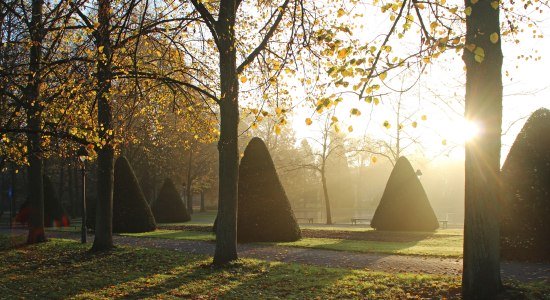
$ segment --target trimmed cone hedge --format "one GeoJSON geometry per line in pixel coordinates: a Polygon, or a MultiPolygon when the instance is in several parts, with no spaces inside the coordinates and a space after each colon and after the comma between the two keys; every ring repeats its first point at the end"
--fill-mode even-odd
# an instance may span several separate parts
{"type": "Polygon", "coordinates": [[[156,200],[152,204],[151,208],[157,222],[162,223],[173,223],[186,222],[191,220],[191,218],[184,203],[173,182],[167,178],[162,187],[156,200]]]}
{"type": "Polygon", "coordinates": [[[274,164],[266,146],[260,138],[253,138],[246,147],[239,169],[238,196],[238,229],[237,238],[238,242],[276,242],[295,241],[301,238],[301,232],[298,225],[283,187],[276,172],[274,164]]]}
{"type": "MultiPolygon", "coordinates": [[[[148,232],[156,229],[156,223],[150,208],[146,200],[133,170],[127,159],[123,155],[116,160],[114,168],[113,208],[113,215],[112,224],[114,233],[129,233],[148,232]]],[[[93,198],[87,198],[87,225],[89,229],[95,229],[95,225],[96,203],[97,199],[93,198]]]]}
{"type": "Polygon", "coordinates": [[[156,230],[156,223],[152,213],[139,184],[134,172],[127,159],[123,155],[116,160],[114,168],[114,181],[113,204],[113,232],[117,233],[128,232],[146,232],[156,230]]]}
{"type": "Polygon", "coordinates": [[[542,108],[533,113],[527,121],[517,137],[502,168],[502,175],[504,194],[500,219],[501,225],[502,257],[514,259],[549,260],[550,244],[550,110],[542,108]]]}
{"type": "Polygon", "coordinates": [[[371,222],[371,226],[377,230],[398,231],[431,231],[435,230],[439,227],[439,223],[431,206],[424,190],[415,172],[407,158],[400,156],[390,176],[383,195],[371,222]]]}
{"type": "MultiPolygon", "coordinates": [[[[43,177],[44,201],[44,227],[64,227],[70,225],[70,219],[56,195],[53,185],[50,179],[46,174],[43,177]]],[[[31,207],[28,198],[21,206],[15,218],[15,221],[22,224],[28,223],[30,215],[31,207]]]]}

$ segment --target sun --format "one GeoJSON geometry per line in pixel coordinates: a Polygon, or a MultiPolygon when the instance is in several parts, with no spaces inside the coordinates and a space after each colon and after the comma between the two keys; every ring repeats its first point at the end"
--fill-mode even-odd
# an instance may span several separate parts
{"type": "Polygon", "coordinates": [[[458,121],[454,122],[448,127],[447,133],[448,137],[458,143],[463,144],[470,141],[479,136],[481,130],[480,126],[476,123],[468,120],[463,119],[458,121]]]}

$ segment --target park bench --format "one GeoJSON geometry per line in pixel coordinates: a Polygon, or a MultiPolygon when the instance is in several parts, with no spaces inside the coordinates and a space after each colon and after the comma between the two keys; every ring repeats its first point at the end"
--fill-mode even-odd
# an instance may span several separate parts
{"type": "Polygon", "coordinates": [[[351,218],[351,223],[356,225],[357,224],[362,221],[366,223],[370,223],[371,219],[367,218],[351,218]]]}
{"type": "Polygon", "coordinates": [[[313,222],[313,218],[309,217],[300,217],[295,219],[298,221],[303,220],[307,221],[307,223],[312,224],[313,222]]]}

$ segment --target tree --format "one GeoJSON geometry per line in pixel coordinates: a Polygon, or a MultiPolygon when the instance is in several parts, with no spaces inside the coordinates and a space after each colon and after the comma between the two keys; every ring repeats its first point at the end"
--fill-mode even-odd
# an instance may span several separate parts
{"type": "Polygon", "coordinates": [[[529,118],[521,130],[511,148],[502,168],[502,181],[503,191],[502,204],[500,209],[501,247],[501,253],[503,257],[510,259],[542,260],[547,259],[550,252],[550,242],[547,238],[550,234],[550,222],[548,218],[550,214],[550,204],[548,196],[550,192],[549,180],[550,176],[550,110],[542,108],[534,112],[529,118]]]}
{"type": "MultiPolygon", "coordinates": [[[[220,121],[220,135],[218,144],[219,156],[219,182],[218,226],[214,259],[213,264],[222,265],[237,259],[236,243],[237,233],[238,166],[239,162],[238,137],[239,109],[239,82],[246,80],[242,75],[246,68],[268,47],[272,38],[280,29],[285,14],[290,15],[292,26],[295,30],[285,37],[287,41],[282,57],[287,57],[286,53],[293,51],[293,39],[298,36],[297,31],[306,27],[295,27],[297,20],[305,21],[302,2],[298,0],[284,0],[280,5],[268,2],[259,2],[263,5],[271,4],[266,24],[262,25],[258,24],[260,35],[259,41],[256,45],[247,44],[246,48],[251,47],[252,51],[248,52],[240,47],[243,41],[238,40],[237,29],[241,24],[238,19],[239,9],[243,4],[242,0],[221,1],[214,3],[205,3],[195,0],[190,0],[201,19],[202,24],[207,27],[215,44],[215,48],[219,55],[219,90],[220,98],[214,97],[213,99],[219,105],[220,121]],[[239,50],[245,53],[240,53],[244,59],[237,65],[237,54],[239,50]]],[[[206,95],[211,93],[202,93],[206,95]]]]}
{"type": "Polygon", "coordinates": [[[332,156],[337,154],[339,148],[343,146],[343,142],[337,142],[334,138],[341,138],[336,135],[331,135],[332,130],[338,130],[337,120],[334,115],[335,113],[335,108],[333,108],[324,115],[321,128],[321,135],[320,139],[312,138],[309,139],[317,143],[320,148],[320,150],[314,153],[314,161],[300,166],[303,168],[311,169],[316,171],[320,174],[325,204],[326,218],[326,224],[332,224],[331,200],[328,188],[327,175],[327,163],[332,156]]]}
{"type": "Polygon", "coordinates": [[[113,107],[111,91],[110,92],[113,77],[112,70],[112,61],[111,26],[111,0],[100,0],[97,2],[98,8],[98,24],[97,29],[94,33],[98,58],[96,75],[97,85],[96,95],[97,109],[97,118],[99,126],[99,138],[104,142],[102,146],[98,151],[98,190],[95,236],[92,248],[93,251],[107,251],[113,248],[112,229],[113,190],[114,172],[113,168],[114,160],[114,148],[112,134],[114,128],[113,123],[113,107]]]}
{"type": "Polygon", "coordinates": [[[502,56],[500,35],[499,6],[494,7],[490,0],[483,0],[473,4],[466,0],[464,5],[472,12],[466,15],[466,47],[462,55],[466,66],[465,118],[482,128],[481,133],[465,145],[465,205],[464,250],[462,287],[464,299],[492,299],[502,290],[500,274],[500,244],[498,214],[500,187],[500,161],[502,114],[502,56]]]}
{"type": "Polygon", "coordinates": [[[156,200],[151,204],[151,209],[155,218],[158,223],[167,223],[186,222],[192,219],[191,218],[184,203],[171,179],[166,178],[162,187],[156,200]]]}
{"type": "Polygon", "coordinates": [[[239,169],[239,186],[238,230],[237,241],[242,242],[282,242],[295,241],[301,238],[301,234],[288,199],[279,179],[273,162],[265,144],[260,138],[253,138],[246,148],[239,169]]]}
{"type": "Polygon", "coordinates": [[[425,192],[415,172],[407,158],[403,156],[398,159],[390,176],[383,195],[372,219],[370,226],[378,230],[403,231],[434,231],[440,226],[425,192]]]}

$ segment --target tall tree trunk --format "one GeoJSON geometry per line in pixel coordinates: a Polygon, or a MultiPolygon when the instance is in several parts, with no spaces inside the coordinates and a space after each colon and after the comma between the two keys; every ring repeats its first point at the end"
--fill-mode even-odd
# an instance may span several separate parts
{"type": "Polygon", "coordinates": [[[99,135],[101,141],[106,143],[98,150],[98,179],[97,183],[98,191],[97,198],[96,215],[95,236],[92,251],[105,251],[113,248],[112,229],[113,184],[114,178],[114,173],[113,169],[114,161],[114,151],[112,143],[112,132],[113,128],[112,111],[112,105],[110,92],[112,76],[111,64],[112,52],[110,38],[110,12],[111,4],[110,0],[99,0],[98,5],[98,21],[99,25],[96,34],[97,51],[98,55],[97,76],[97,89],[96,99],[98,106],[98,122],[100,126],[99,135]]]}
{"type": "Polygon", "coordinates": [[[330,201],[325,173],[325,172],[324,168],[321,172],[322,185],[324,198],[325,199],[326,219],[326,224],[328,225],[332,224],[331,212],[330,201]]]}
{"type": "Polygon", "coordinates": [[[219,34],[220,70],[220,90],[221,94],[220,105],[220,115],[221,119],[220,130],[220,138],[218,143],[219,159],[219,190],[218,219],[216,237],[216,244],[213,265],[223,265],[238,259],[236,246],[237,234],[238,179],[238,165],[239,161],[238,138],[239,108],[238,103],[239,88],[236,61],[235,28],[236,1],[221,1],[218,24],[219,34]]]}
{"type": "Polygon", "coordinates": [[[184,192],[186,193],[187,207],[189,214],[193,214],[193,208],[192,187],[192,168],[193,156],[193,152],[192,145],[189,150],[188,162],[187,179],[186,191],[184,192]]]}
{"type": "Polygon", "coordinates": [[[200,212],[204,212],[206,211],[205,206],[205,195],[204,190],[201,190],[200,193],[200,212]]]}
{"type": "Polygon", "coordinates": [[[10,208],[10,229],[13,222],[13,218],[15,217],[16,205],[17,177],[16,168],[15,164],[12,164],[11,170],[11,174],[10,185],[11,185],[10,189],[10,193],[8,196],[10,203],[9,202],[10,208]]]}
{"type": "Polygon", "coordinates": [[[65,191],[64,186],[65,182],[64,174],[65,176],[65,170],[63,166],[63,159],[64,161],[63,157],[61,160],[61,164],[59,164],[59,177],[58,194],[59,200],[61,204],[64,204],[64,197],[65,191]]]}
{"type": "Polygon", "coordinates": [[[466,19],[467,30],[466,37],[466,45],[476,45],[474,49],[464,50],[463,59],[466,66],[466,96],[465,109],[466,119],[476,123],[481,129],[481,134],[466,144],[465,179],[465,212],[463,278],[463,299],[494,299],[501,289],[499,246],[500,242],[497,210],[499,201],[502,106],[502,81],[501,77],[502,57],[500,38],[495,42],[495,34],[500,35],[499,10],[492,7],[490,0],[482,0],[472,5],[469,0],[465,0],[466,6],[472,6],[472,12],[466,19]]]}
{"type": "Polygon", "coordinates": [[[32,14],[30,26],[30,31],[31,45],[29,55],[29,72],[28,85],[26,90],[27,116],[27,124],[29,131],[27,135],[27,144],[29,155],[28,177],[30,206],[29,229],[27,240],[29,244],[42,242],[46,240],[44,229],[44,207],[43,184],[43,163],[41,145],[41,136],[40,132],[42,123],[41,115],[42,105],[40,97],[41,71],[41,46],[43,37],[42,22],[42,14],[43,0],[32,0],[32,14]]]}

